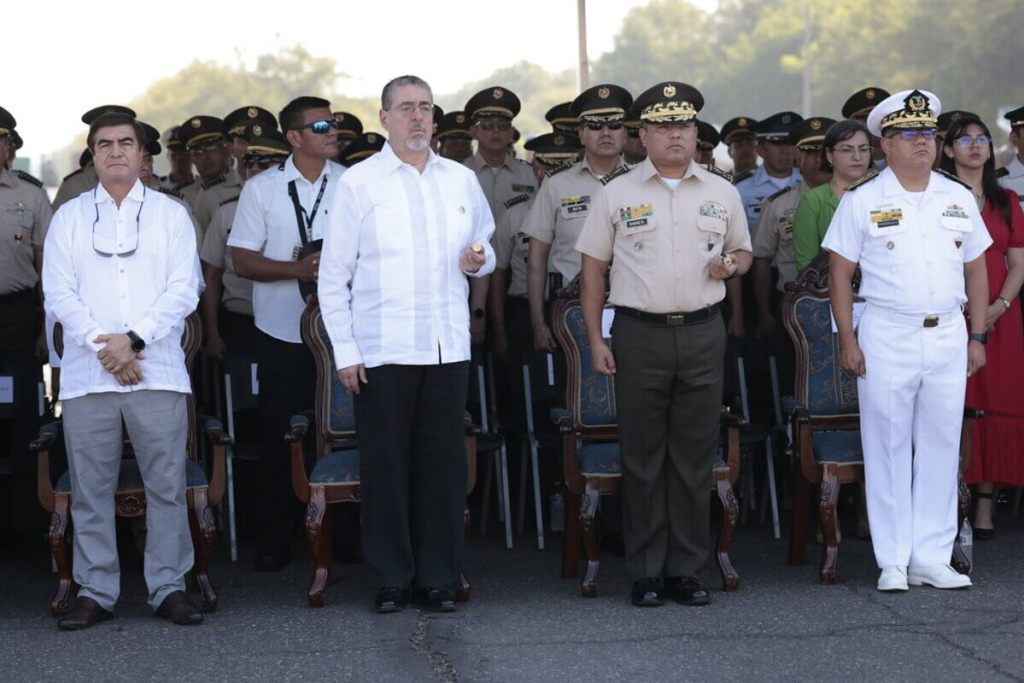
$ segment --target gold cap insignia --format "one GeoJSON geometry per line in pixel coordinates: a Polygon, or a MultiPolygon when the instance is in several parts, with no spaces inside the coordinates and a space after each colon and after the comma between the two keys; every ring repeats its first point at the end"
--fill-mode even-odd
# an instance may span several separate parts
{"type": "Polygon", "coordinates": [[[249,107],[247,110],[247,114],[248,118],[257,118],[258,114],[258,111],[256,107],[249,107]]]}
{"type": "Polygon", "coordinates": [[[865,92],[865,98],[869,100],[873,100],[876,96],[876,94],[874,90],[870,89],[865,92]]]}
{"type": "Polygon", "coordinates": [[[912,93],[907,99],[906,103],[909,111],[916,113],[921,113],[927,110],[927,99],[922,93],[912,93]]]}
{"type": "Polygon", "coordinates": [[[344,121],[345,117],[343,113],[338,112],[334,114],[336,121],[340,123],[344,121]]]}
{"type": "Polygon", "coordinates": [[[951,122],[954,122],[958,120],[961,116],[960,112],[958,110],[957,112],[953,112],[950,117],[951,122]]]}
{"type": "Polygon", "coordinates": [[[494,99],[499,100],[503,98],[504,94],[504,90],[500,88],[496,88],[492,91],[492,95],[494,99]]]}
{"type": "Polygon", "coordinates": [[[676,93],[676,89],[674,85],[669,84],[664,87],[663,91],[663,95],[668,98],[674,97],[676,93]]]}
{"type": "Polygon", "coordinates": [[[465,117],[463,114],[460,114],[456,115],[455,119],[458,124],[464,124],[465,122],[465,117]]]}
{"type": "Polygon", "coordinates": [[[558,146],[562,146],[565,142],[565,138],[562,136],[555,136],[553,139],[554,144],[558,146]]]}
{"type": "Polygon", "coordinates": [[[599,98],[603,99],[607,99],[610,95],[610,91],[608,87],[603,87],[598,90],[598,94],[599,98]]]}
{"type": "Polygon", "coordinates": [[[257,124],[258,125],[253,125],[252,129],[251,129],[253,137],[260,137],[263,131],[261,126],[257,124]]]}
{"type": "Polygon", "coordinates": [[[783,124],[789,124],[791,120],[791,116],[788,114],[786,114],[782,116],[781,120],[783,124]]]}
{"type": "Polygon", "coordinates": [[[200,128],[202,124],[200,119],[198,118],[193,118],[191,121],[191,126],[194,128],[200,128]]]}
{"type": "Polygon", "coordinates": [[[821,127],[821,121],[818,119],[812,119],[810,123],[810,126],[811,130],[819,130],[821,127]]]}
{"type": "Polygon", "coordinates": [[[367,141],[372,144],[377,142],[376,141],[377,137],[376,135],[371,133],[367,135],[367,141]]]}
{"type": "Polygon", "coordinates": [[[739,118],[737,123],[739,127],[746,127],[748,126],[748,122],[746,118],[744,117],[740,117],[742,118],[739,118]]]}

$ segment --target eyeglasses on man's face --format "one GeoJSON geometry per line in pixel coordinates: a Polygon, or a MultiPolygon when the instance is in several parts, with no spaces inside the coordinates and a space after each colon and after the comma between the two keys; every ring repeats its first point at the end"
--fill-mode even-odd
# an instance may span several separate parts
{"type": "Polygon", "coordinates": [[[429,117],[433,115],[433,104],[430,102],[422,101],[417,103],[408,101],[397,104],[391,107],[388,111],[397,112],[404,117],[407,117],[418,111],[424,117],[429,117]]]}

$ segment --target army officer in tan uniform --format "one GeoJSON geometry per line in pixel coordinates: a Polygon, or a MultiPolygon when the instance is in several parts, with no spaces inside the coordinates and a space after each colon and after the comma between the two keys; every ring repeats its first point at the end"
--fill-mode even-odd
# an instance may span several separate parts
{"type": "Polygon", "coordinates": [[[686,83],[662,82],[639,95],[630,112],[641,120],[641,138],[648,152],[647,160],[608,183],[595,199],[576,247],[583,254],[581,302],[595,370],[615,376],[623,482],[624,531],[627,569],[633,582],[632,601],[636,606],[660,606],[665,596],[687,605],[708,605],[709,595],[698,575],[708,556],[710,544],[709,495],[718,438],[726,332],[718,306],[726,291],[724,280],[744,273],[751,265],[751,245],[743,204],[733,185],[693,161],[697,139],[696,115],[703,105],[702,94],[686,83]],[[601,324],[605,273],[611,262],[609,302],[616,306],[611,348],[603,341],[601,324]]]}

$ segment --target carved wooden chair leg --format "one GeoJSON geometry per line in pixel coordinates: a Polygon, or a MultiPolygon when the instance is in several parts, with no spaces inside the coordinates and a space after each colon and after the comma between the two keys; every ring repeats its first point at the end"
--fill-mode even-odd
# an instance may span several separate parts
{"type": "Polygon", "coordinates": [[[567,491],[566,528],[563,543],[563,557],[562,578],[575,578],[579,576],[579,556],[582,530],[580,520],[580,496],[571,491],[567,491]]]}
{"type": "Polygon", "coordinates": [[[714,472],[716,489],[722,508],[722,522],[716,545],[716,557],[723,584],[723,590],[728,591],[738,590],[739,584],[739,577],[731,562],[729,551],[733,534],[739,514],[739,506],[730,482],[728,470],[714,472]]]}
{"type": "Polygon", "coordinates": [[[581,498],[579,517],[585,554],[587,560],[585,574],[581,581],[581,593],[583,597],[597,597],[597,587],[596,582],[599,570],[600,560],[600,549],[597,534],[596,523],[600,505],[600,493],[587,486],[581,498]]]}
{"type": "Polygon", "coordinates": [[[965,575],[970,573],[972,566],[971,562],[963,550],[960,543],[960,530],[963,526],[964,520],[968,517],[971,500],[971,494],[966,482],[961,473],[958,482],[958,502],[957,531],[952,554],[951,562],[951,566],[958,572],[965,575]]]}
{"type": "Polygon", "coordinates": [[[472,587],[465,574],[461,572],[460,577],[460,585],[456,592],[456,602],[469,602],[472,587]]]}
{"type": "Polygon", "coordinates": [[[322,607],[324,603],[324,593],[330,577],[331,545],[329,522],[325,524],[325,516],[330,514],[325,501],[325,489],[321,486],[311,486],[307,511],[305,529],[310,548],[310,552],[314,565],[314,575],[307,593],[308,602],[311,607],[322,607]]]}
{"type": "Polygon", "coordinates": [[[194,563],[192,574],[195,584],[201,595],[201,608],[205,613],[217,610],[218,598],[208,575],[208,564],[216,542],[216,528],[213,512],[209,505],[206,488],[194,488],[187,491],[187,500],[189,512],[189,522],[194,552],[194,563]]]}
{"type": "Polygon", "coordinates": [[[67,494],[57,493],[54,498],[54,509],[51,515],[51,521],[49,531],[49,545],[57,569],[58,579],[58,585],[50,606],[51,613],[55,616],[61,616],[67,612],[70,607],[73,596],[73,584],[71,568],[65,534],[69,517],[70,498],[67,494]]]}
{"type": "Polygon", "coordinates": [[[822,467],[822,474],[819,497],[819,519],[822,530],[824,543],[822,563],[820,572],[821,584],[834,584],[837,578],[836,571],[838,551],[838,543],[836,531],[836,510],[839,486],[838,481],[838,466],[834,463],[824,463],[822,467]]]}
{"type": "Polygon", "coordinates": [[[793,505],[789,549],[789,565],[794,566],[802,566],[806,560],[806,550],[808,521],[808,509],[810,502],[810,484],[803,475],[798,461],[795,468],[795,493],[793,505]]]}

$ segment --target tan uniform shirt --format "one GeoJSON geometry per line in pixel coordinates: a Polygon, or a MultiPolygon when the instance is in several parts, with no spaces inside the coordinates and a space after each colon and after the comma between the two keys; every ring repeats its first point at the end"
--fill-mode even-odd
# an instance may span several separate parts
{"type": "MultiPolygon", "coordinates": [[[[549,269],[560,273],[566,285],[579,273],[581,260],[576,244],[594,198],[603,188],[601,180],[604,174],[595,173],[585,159],[550,175],[544,179],[523,228],[529,236],[550,244],[549,269]]],[[[621,160],[618,165],[625,165],[621,160]]]]}
{"type": "Polygon", "coordinates": [[[214,213],[224,201],[239,195],[244,181],[233,168],[227,174],[203,183],[201,188],[192,204],[193,212],[200,227],[204,232],[208,227],[214,213]]]}
{"type": "Polygon", "coordinates": [[[709,278],[709,264],[725,252],[752,250],[743,204],[737,191],[727,180],[692,163],[674,191],[661,177],[649,158],[630,171],[614,179],[595,197],[576,246],[579,251],[601,261],[611,261],[609,303],[654,313],[691,312],[716,304],[726,296],[725,281],[709,278]]]}
{"type": "Polygon", "coordinates": [[[61,205],[87,191],[93,190],[99,183],[94,165],[90,164],[85,167],[65,177],[62,182],[52,203],[52,208],[55,212],[61,205]]]}
{"type": "Polygon", "coordinates": [[[793,243],[793,221],[799,201],[811,189],[804,180],[797,185],[790,186],[766,199],[761,208],[759,220],[753,239],[753,256],[761,258],[773,259],[779,274],[777,286],[779,291],[785,291],[785,284],[795,279],[797,275],[793,243]]]}
{"type": "Polygon", "coordinates": [[[49,200],[44,190],[20,178],[9,170],[0,168],[0,296],[35,287],[39,279],[35,266],[35,250],[41,250],[52,215],[49,200]]]}
{"type": "MultiPolygon", "coordinates": [[[[533,198],[537,188],[536,178],[531,167],[521,160],[507,156],[502,166],[490,167],[479,153],[462,162],[475,173],[486,198],[495,221],[509,208],[505,205],[521,201],[520,197],[524,195],[529,199],[533,198]]],[[[519,226],[513,226],[518,230],[519,226]]]]}
{"type": "Polygon", "coordinates": [[[228,238],[238,205],[238,197],[227,201],[217,208],[205,233],[200,251],[200,257],[203,262],[222,270],[222,303],[229,311],[253,317],[252,295],[253,281],[239,277],[234,268],[231,251],[226,248],[228,238]]]}
{"type": "Polygon", "coordinates": [[[190,209],[195,206],[198,195],[202,189],[202,185],[201,181],[198,177],[188,182],[172,187],[172,191],[179,193],[184,202],[189,205],[190,209]]]}
{"type": "Polygon", "coordinates": [[[496,258],[496,268],[509,271],[507,295],[512,296],[527,297],[528,257],[530,236],[520,229],[530,209],[531,203],[523,201],[508,208],[496,222],[495,233],[492,241],[496,258]]]}

